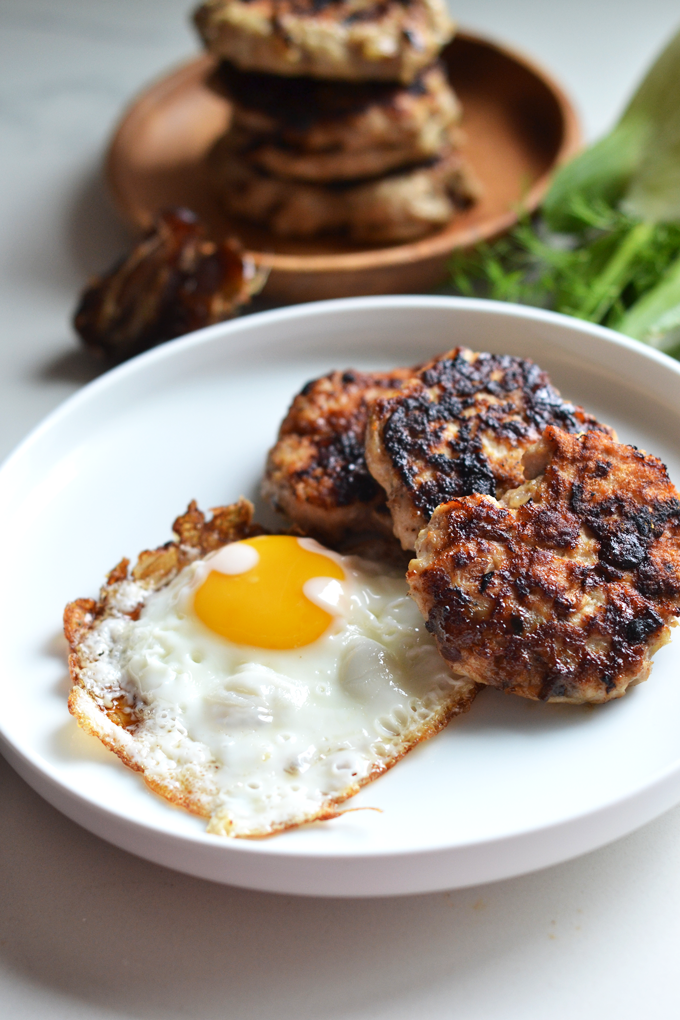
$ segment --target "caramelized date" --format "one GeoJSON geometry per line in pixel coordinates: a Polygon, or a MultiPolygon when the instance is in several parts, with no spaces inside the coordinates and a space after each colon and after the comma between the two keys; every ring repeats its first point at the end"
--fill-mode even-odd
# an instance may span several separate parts
{"type": "Polygon", "coordinates": [[[187,209],[172,209],[161,213],[152,227],[128,255],[103,276],[94,279],[83,293],[74,317],[75,329],[88,347],[117,360],[122,360],[174,337],[229,318],[261,287],[263,280],[250,260],[244,257],[233,242],[216,243],[208,239],[196,216],[187,209]]]}

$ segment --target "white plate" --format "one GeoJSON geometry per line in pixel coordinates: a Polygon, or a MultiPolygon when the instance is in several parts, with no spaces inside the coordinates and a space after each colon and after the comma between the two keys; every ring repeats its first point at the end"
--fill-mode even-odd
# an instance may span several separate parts
{"type": "Polygon", "coordinates": [[[500,879],[564,860],[621,836],[680,801],[680,640],[659,652],[651,679],[620,701],[595,709],[537,704],[485,690],[468,713],[355,798],[352,806],[375,805],[383,812],[357,812],[260,842],[232,841],[205,834],[203,821],[172,808],[147,791],[141,779],[78,729],[66,710],[67,681],[59,618],[67,600],[96,593],[104,574],[122,557],[167,540],[172,519],[195,497],[203,508],[257,494],[265,453],[291,398],[305,380],[335,367],[385,367],[419,361],[462,342],[472,348],[532,357],[548,370],[561,391],[616,427],[621,438],[662,456],[675,479],[680,479],[680,365],[607,330],[541,311],[480,301],[427,297],[378,297],[304,305],[256,315],[208,329],[152,351],[93,382],[54,413],[21,446],[0,471],[3,559],[0,611],[4,633],[0,686],[1,748],[23,777],[57,808],[98,835],[138,855],[197,876],[270,891],[347,896],[413,893],[500,879]]]}

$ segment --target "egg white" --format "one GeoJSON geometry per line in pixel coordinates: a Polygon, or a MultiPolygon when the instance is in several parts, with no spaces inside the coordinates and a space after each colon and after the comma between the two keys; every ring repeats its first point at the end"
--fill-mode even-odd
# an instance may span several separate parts
{"type": "MultiPolygon", "coordinates": [[[[142,608],[136,620],[123,614],[106,617],[85,639],[90,690],[99,686],[99,701],[118,688],[134,706],[140,723],[127,739],[127,756],[161,792],[174,784],[200,793],[201,813],[210,814],[209,832],[235,836],[262,836],[305,821],[337,814],[337,805],[400,758],[413,744],[441,727],[452,713],[468,707],[475,692],[471,681],[453,674],[439,655],[402,577],[389,576],[373,563],[330,554],[341,563],[346,580],[332,583],[324,604],[334,603],[332,624],[317,641],[293,650],[271,650],[234,644],[210,631],[191,609],[195,591],[206,576],[206,560],[189,565],[161,590],[141,593],[142,608]]],[[[323,579],[307,593],[324,605],[323,579]]],[[[120,598],[134,604],[134,582],[127,582],[120,598]]]]}

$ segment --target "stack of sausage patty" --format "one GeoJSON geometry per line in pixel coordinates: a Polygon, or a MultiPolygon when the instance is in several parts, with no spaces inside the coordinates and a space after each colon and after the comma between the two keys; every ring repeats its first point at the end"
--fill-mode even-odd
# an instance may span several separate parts
{"type": "Polygon", "coordinates": [[[212,82],[231,102],[233,115],[229,130],[216,144],[210,156],[211,172],[228,212],[265,224],[278,235],[309,236],[340,230],[361,243],[398,242],[416,238],[449,221],[456,211],[473,203],[478,190],[460,154],[460,106],[437,56],[455,32],[442,0],[208,0],[196,11],[196,23],[208,51],[221,59],[212,82]]]}

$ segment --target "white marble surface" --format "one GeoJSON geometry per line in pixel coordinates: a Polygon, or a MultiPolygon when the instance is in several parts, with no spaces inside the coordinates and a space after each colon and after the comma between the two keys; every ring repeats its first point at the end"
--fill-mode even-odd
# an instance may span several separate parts
{"type": "MultiPolygon", "coordinates": [[[[576,861],[524,878],[463,892],[370,902],[295,899],[222,888],[161,869],[108,846],[60,816],[37,796],[0,759],[0,1011],[14,1020],[102,1018],[258,1018],[276,1015],[283,1020],[412,1018],[416,1014],[464,1020],[566,1020],[614,1015],[621,1020],[664,1020],[676,1016],[680,982],[675,950],[680,934],[680,808],[616,844],[576,861]]],[[[197,48],[181,0],[0,0],[0,310],[0,457],[9,451],[41,417],[99,369],[78,348],[67,325],[76,294],[87,276],[110,263],[126,235],[112,213],[98,176],[102,148],[123,105],[144,83],[197,48]]],[[[590,138],[607,129],[647,62],[680,19],[677,0],[573,0],[560,6],[540,0],[459,0],[455,12],[464,25],[510,43],[546,64],[575,98],[590,138]]]]}

